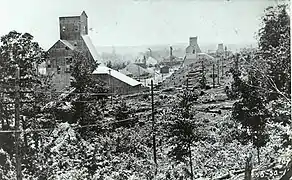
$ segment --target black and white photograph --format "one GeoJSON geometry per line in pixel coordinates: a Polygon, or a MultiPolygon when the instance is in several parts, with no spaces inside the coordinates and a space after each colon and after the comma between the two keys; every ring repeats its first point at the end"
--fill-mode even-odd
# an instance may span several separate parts
{"type": "Polygon", "coordinates": [[[292,180],[292,129],[291,106],[291,40],[290,36],[291,6],[290,0],[0,0],[0,180],[292,180]]]}

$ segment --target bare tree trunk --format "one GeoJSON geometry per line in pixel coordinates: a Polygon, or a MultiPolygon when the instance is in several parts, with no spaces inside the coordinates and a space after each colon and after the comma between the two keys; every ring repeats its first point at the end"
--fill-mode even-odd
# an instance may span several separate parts
{"type": "Polygon", "coordinates": [[[3,129],[5,125],[4,120],[4,118],[2,116],[2,108],[0,112],[1,125],[2,129],[3,129]]]}
{"type": "Polygon", "coordinates": [[[212,76],[213,84],[213,88],[215,88],[215,64],[213,64],[213,69],[212,73],[213,71],[212,76]]]}
{"type": "Polygon", "coordinates": [[[253,155],[249,154],[246,160],[245,171],[245,175],[244,180],[252,180],[251,171],[252,173],[252,156],[253,155]]]}
{"type": "MultiPolygon", "coordinates": [[[[24,148],[26,152],[28,148],[28,139],[27,141],[28,137],[27,139],[28,135],[27,133],[24,133],[23,137],[24,135],[24,148]]],[[[21,117],[22,125],[23,125],[23,129],[26,129],[27,127],[27,125],[23,117],[21,117]]]]}
{"type": "MultiPolygon", "coordinates": [[[[5,118],[6,122],[6,128],[8,128],[10,124],[9,125],[9,120],[8,119],[10,118],[5,118]]],[[[8,110],[7,105],[4,110],[4,112],[7,112],[8,110]]]]}
{"type": "Polygon", "coordinates": [[[33,138],[36,149],[40,148],[39,147],[39,143],[38,134],[37,132],[34,132],[32,136],[32,138],[33,138]]]}
{"type": "Polygon", "coordinates": [[[258,164],[260,164],[260,147],[257,147],[257,154],[258,158],[257,156],[258,160],[258,164]]]}
{"type": "MultiPolygon", "coordinates": [[[[3,111],[3,106],[4,105],[0,104],[0,112],[1,126],[2,130],[4,126],[4,118],[2,117],[3,111]]],[[[1,93],[0,95],[0,100],[3,101],[1,97],[2,95],[1,93]]]]}
{"type": "Polygon", "coordinates": [[[189,148],[189,154],[190,164],[191,176],[191,180],[193,180],[193,173],[192,160],[191,147],[191,143],[188,144],[189,148]]]}

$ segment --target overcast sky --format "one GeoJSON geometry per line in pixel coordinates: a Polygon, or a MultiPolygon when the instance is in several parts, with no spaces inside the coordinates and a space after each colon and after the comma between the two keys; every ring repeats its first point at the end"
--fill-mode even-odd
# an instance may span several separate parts
{"type": "Polygon", "coordinates": [[[34,36],[36,41],[40,43],[43,48],[46,49],[53,45],[59,38],[58,16],[65,16],[80,15],[84,9],[89,17],[89,28],[94,29],[89,33],[95,45],[100,46],[120,46],[164,44],[188,43],[190,36],[198,36],[199,43],[221,43],[230,44],[255,42],[255,34],[259,28],[260,20],[265,8],[271,5],[275,4],[275,0],[168,0],[1,0],[0,7],[1,26],[0,31],[1,36],[12,30],[16,30],[20,32],[28,32],[34,36]]]}

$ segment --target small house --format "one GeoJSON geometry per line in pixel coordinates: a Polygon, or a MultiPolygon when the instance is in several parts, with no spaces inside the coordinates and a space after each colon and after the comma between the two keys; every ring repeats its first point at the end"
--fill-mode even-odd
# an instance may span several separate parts
{"type": "Polygon", "coordinates": [[[165,74],[169,73],[169,66],[162,66],[160,69],[160,73],[165,74]]]}
{"type": "Polygon", "coordinates": [[[102,65],[99,66],[99,67],[94,70],[92,74],[94,76],[93,77],[97,78],[103,82],[109,87],[109,91],[116,94],[127,94],[136,93],[142,91],[144,88],[141,83],[130,77],[115,70],[102,65]]]}

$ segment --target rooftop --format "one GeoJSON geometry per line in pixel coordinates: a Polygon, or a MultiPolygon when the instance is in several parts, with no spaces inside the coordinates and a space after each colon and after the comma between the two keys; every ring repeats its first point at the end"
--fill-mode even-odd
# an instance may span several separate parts
{"type": "Polygon", "coordinates": [[[117,79],[118,79],[130,85],[131,86],[136,86],[140,84],[141,84],[141,83],[132,78],[129,77],[115,70],[102,65],[101,65],[97,68],[96,68],[92,74],[109,74],[117,79]]]}
{"type": "Polygon", "coordinates": [[[90,35],[82,35],[82,37],[91,54],[94,60],[96,61],[100,60],[99,56],[89,36],[90,35]]]}

